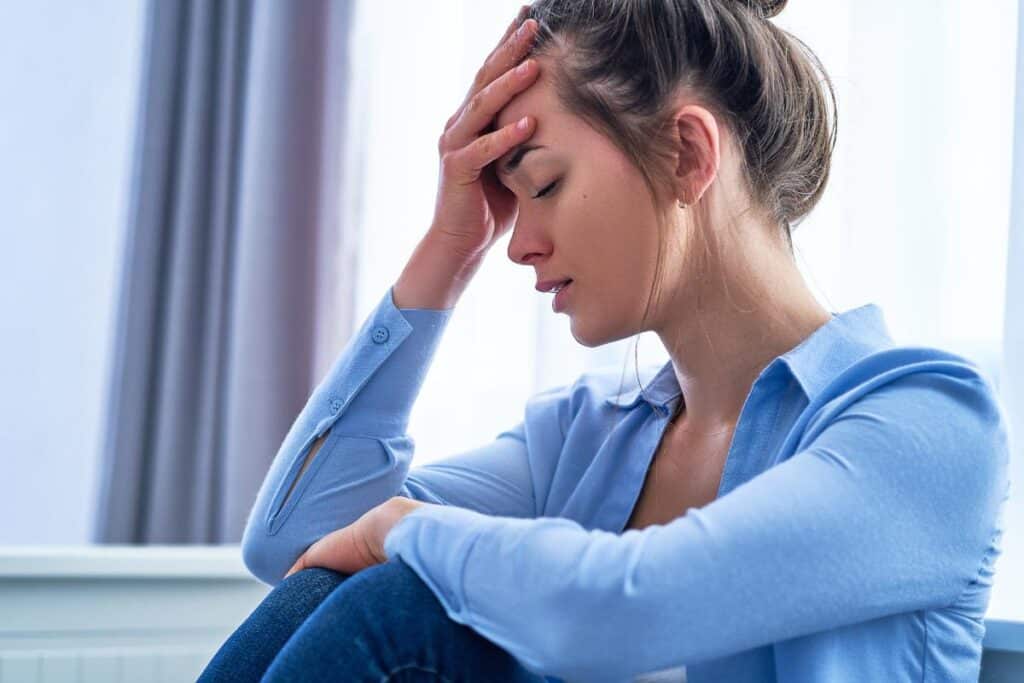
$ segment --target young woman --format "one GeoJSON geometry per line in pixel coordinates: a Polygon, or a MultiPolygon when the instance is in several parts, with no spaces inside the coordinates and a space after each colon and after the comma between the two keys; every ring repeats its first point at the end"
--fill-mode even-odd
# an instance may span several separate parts
{"type": "Polygon", "coordinates": [[[522,11],[482,67],[439,140],[440,182],[434,219],[408,264],[316,389],[286,437],[254,504],[243,539],[244,561],[255,575],[275,588],[216,654],[200,680],[697,681],[975,681],[1008,487],[1007,422],[988,382],[968,360],[936,348],[895,346],[876,304],[830,313],[810,293],[794,261],[789,231],[811,211],[826,187],[835,135],[832,88],[813,52],[769,21],[786,3],[748,0],[539,0],[522,11]],[[508,257],[535,271],[541,292],[561,286],[553,305],[570,317],[573,337],[591,348],[653,329],[671,356],[647,384],[623,394],[615,370],[586,373],[571,385],[541,392],[528,400],[523,421],[477,449],[410,470],[414,442],[405,432],[408,416],[453,308],[492,245],[511,229],[508,257]]]}

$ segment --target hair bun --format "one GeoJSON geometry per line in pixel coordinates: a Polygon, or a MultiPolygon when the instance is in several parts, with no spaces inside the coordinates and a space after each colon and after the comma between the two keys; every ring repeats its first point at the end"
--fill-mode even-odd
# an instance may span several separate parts
{"type": "Polygon", "coordinates": [[[762,17],[766,19],[774,17],[780,13],[787,3],[787,0],[755,0],[755,4],[760,8],[762,17]]]}
{"type": "Polygon", "coordinates": [[[761,19],[768,19],[774,17],[780,13],[787,3],[787,0],[739,0],[739,2],[757,14],[761,19]]]}

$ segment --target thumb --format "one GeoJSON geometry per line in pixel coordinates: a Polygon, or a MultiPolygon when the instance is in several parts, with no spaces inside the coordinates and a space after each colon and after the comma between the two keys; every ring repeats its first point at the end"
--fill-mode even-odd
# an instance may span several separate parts
{"type": "Polygon", "coordinates": [[[289,570],[284,576],[284,578],[288,578],[292,574],[296,572],[306,568],[306,553],[303,553],[292,566],[289,570]]]}

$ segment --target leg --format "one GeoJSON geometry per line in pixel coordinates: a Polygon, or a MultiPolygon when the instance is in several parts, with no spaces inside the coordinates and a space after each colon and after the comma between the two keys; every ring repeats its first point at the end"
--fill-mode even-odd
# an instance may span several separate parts
{"type": "Polygon", "coordinates": [[[485,681],[544,683],[545,677],[530,671],[509,653],[468,627],[450,619],[441,603],[417,574],[399,557],[358,572],[325,599],[281,650],[268,669],[264,681],[339,681],[384,683],[388,681],[444,681],[450,683],[485,681]]]}
{"type": "Polygon", "coordinates": [[[212,683],[216,681],[259,681],[284,644],[306,619],[349,575],[322,568],[309,568],[293,574],[276,586],[219,649],[200,676],[197,683],[212,683]]]}

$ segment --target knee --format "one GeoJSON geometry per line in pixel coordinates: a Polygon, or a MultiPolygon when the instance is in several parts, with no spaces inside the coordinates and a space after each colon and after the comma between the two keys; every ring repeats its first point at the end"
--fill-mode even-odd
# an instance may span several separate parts
{"type": "Polygon", "coordinates": [[[350,577],[350,575],[321,567],[311,567],[297,572],[284,579],[275,587],[273,592],[277,594],[319,596],[325,596],[331,592],[350,577]]]}
{"type": "Polygon", "coordinates": [[[381,607],[387,604],[387,609],[390,614],[397,614],[415,612],[421,618],[434,614],[440,617],[446,616],[443,607],[429,587],[410,566],[398,557],[385,562],[365,569],[352,576],[346,583],[344,591],[351,606],[362,605],[379,619],[381,607]]]}

